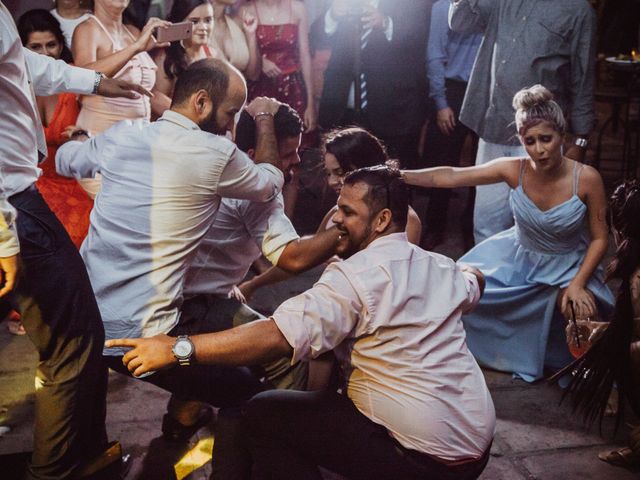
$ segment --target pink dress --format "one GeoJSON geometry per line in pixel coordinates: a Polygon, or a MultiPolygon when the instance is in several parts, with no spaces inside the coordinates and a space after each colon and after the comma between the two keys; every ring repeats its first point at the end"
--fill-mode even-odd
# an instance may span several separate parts
{"type": "MultiPolygon", "coordinates": [[[[96,95],[82,97],[82,106],[77,121],[77,125],[94,135],[102,132],[121,120],[130,119],[145,119],[150,120],[151,114],[150,99],[144,95],[134,99],[124,98],[109,98],[96,95]]],[[[155,84],[157,67],[147,52],[142,52],[132,57],[113,77],[140,85],[151,92],[155,84]]],[[[95,178],[77,180],[91,198],[95,197],[100,188],[100,179],[99,175],[95,178]]],[[[116,42],[98,18],[92,15],[90,18],[103,30],[112,43],[112,54],[122,50],[126,45],[116,42]]],[[[133,40],[137,40],[126,27],[122,27],[133,40]]]]}

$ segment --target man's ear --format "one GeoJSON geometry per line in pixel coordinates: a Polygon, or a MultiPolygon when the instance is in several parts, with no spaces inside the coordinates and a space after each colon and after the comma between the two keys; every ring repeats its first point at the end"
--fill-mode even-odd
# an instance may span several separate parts
{"type": "Polygon", "coordinates": [[[255,149],[253,148],[251,148],[247,150],[246,154],[253,160],[255,160],[255,149]]]}
{"type": "Polygon", "coordinates": [[[195,109],[198,116],[202,116],[207,108],[210,101],[210,97],[207,91],[202,88],[193,94],[192,99],[192,104],[195,109]]]}
{"type": "Polygon", "coordinates": [[[375,233],[383,233],[391,226],[392,222],[392,213],[390,209],[385,208],[379,212],[375,220],[374,229],[375,233]]]}

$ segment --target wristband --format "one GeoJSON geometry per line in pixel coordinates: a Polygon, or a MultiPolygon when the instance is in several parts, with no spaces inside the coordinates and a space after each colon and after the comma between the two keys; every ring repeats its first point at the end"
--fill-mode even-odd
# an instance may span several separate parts
{"type": "Polygon", "coordinates": [[[588,143],[587,139],[579,137],[577,139],[576,137],[574,144],[579,147],[582,148],[586,148],[588,144],[588,143]]]}
{"type": "Polygon", "coordinates": [[[271,113],[266,111],[262,111],[257,113],[253,116],[254,121],[260,116],[269,116],[273,118],[274,116],[275,115],[271,113]]]}

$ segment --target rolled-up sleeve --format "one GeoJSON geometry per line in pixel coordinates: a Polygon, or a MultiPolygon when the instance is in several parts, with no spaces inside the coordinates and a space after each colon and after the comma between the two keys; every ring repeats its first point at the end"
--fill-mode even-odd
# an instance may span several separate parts
{"type": "Polygon", "coordinates": [[[15,223],[16,213],[14,208],[10,205],[6,199],[0,196],[0,256],[1,258],[14,256],[19,253],[19,244],[17,234],[15,228],[15,223]]]}
{"type": "Polygon", "coordinates": [[[35,93],[41,96],[47,96],[62,92],[66,92],[82,94],[91,94],[93,90],[96,77],[96,72],[92,70],[71,66],[60,60],[53,60],[52,58],[36,53],[24,48],[23,51],[35,93]]]}
{"type": "Polygon", "coordinates": [[[62,176],[74,178],[94,178],[96,174],[100,172],[100,145],[102,136],[100,135],[84,142],[76,141],[70,141],[61,146],[57,151],[55,159],[57,173],[62,176]]]}
{"type": "Polygon", "coordinates": [[[465,299],[462,305],[462,310],[464,314],[474,309],[480,300],[481,296],[481,289],[480,289],[477,277],[471,272],[461,272],[464,282],[467,294],[465,299]]]}
{"type": "Polygon", "coordinates": [[[257,165],[243,152],[235,147],[221,175],[218,185],[218,194],[223,197],[243,199],[260,202],[266,202],[276,197],[282,189],[284,182],[283,174],[278,168],[270,164],[262,163],[257,165]]]}
{"type": "Polygon", "coordinates": [[[446,50],[448,38],[447,9],[447,5],[439,2],[433,5],[431,20],[429,39],[427,47],[427,71],[429,82],[429,90],[438,110],[448,107],[446,96],[445,81],[445,74],[446,64],[448,59],[446,50]]]}
{"type": "Polygon", "coordinates": [[[334,265],[330,265],[317,283],[309,290],[283,303],[274,313],[272,317],[280,331],[293,349],[292,364],[301,360],[307,361],[335,348],[354,330],[362,310],[362,304],[353,286],[344,272],[334,265]]]}

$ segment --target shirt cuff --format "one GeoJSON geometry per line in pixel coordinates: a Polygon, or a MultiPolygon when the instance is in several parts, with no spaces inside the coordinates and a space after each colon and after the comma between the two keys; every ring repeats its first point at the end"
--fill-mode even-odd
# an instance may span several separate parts
{"type": "Polygon", "coordinates": [[[73,93],[88,95],[93,94],[94,87],[96,79],[96,71],[78,67],[70,66],[73,73],[67,77],[69,78],[66,90],[73,93]]]}
{"type": "Polygon", "coordinates": [[[433,97],[437,110],[441,110],[449,107],[445,96],[438,95],[433,97]]]}

